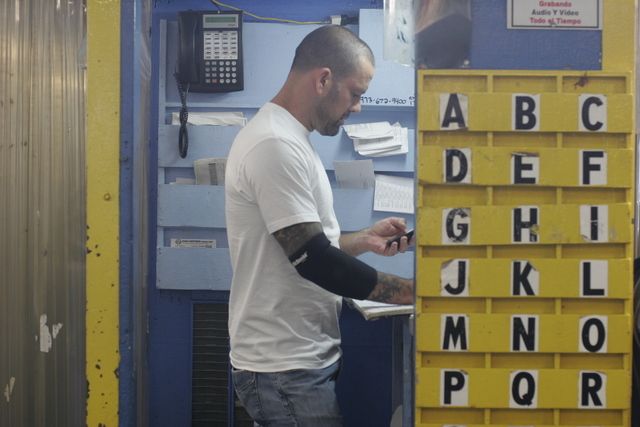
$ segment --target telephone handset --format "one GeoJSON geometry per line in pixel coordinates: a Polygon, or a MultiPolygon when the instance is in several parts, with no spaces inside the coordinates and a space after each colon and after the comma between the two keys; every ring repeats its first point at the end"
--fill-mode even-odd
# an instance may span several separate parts
{"type": "Polygon", "coordinates": [[[187,125],[188,119],[187,96],[189,92],[230,92],[243,90],[242,20],[242,13],[233,11],[206,12],[202,11],[188,11],[178,13],[178,23],[179,35],[177,69],[174,75],[176,81],[181,102],[179,135],[178,144],[180,158],[186,158],[189,144],[187,125]]]}
{"type": "Polygon", "coordinates": [[[187,11],[179,13],[178,18],[179,33],[177,78],[180,84],[191,92],[227,92],[243,90],[242,20],[242,13],[234,11],[187,11]]]}

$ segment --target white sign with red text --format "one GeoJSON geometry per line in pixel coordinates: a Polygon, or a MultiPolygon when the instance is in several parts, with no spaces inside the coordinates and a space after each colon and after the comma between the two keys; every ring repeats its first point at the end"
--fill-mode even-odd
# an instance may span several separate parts
{"type": "Polygon", "coordinates": [[[513,29],[552,29],[575,30],[602,30],[602,0],[507,0],[507,27],[513,29]]]}

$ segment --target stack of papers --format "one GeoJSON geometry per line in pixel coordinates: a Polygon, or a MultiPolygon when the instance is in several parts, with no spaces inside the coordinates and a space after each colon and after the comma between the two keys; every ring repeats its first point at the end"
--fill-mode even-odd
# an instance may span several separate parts
{"type": "Polygon", "coordinates": [[[361,313],[365,319],[370,320],[380,317],[398,315],[406,315],[415,313],[413,305],[403,305],[389,304],[367,300],[347,299],[347,302],[361,313]]]}
{"type": "Polygon", "coordinates": [[[375,122],[371,123],[367,123],[348,125],[342,126],[349,137],[353,140],[354,150],[363,156],[378,157],[404,154],[408,154],[408,129],[403,127],[398,123],[392,125],[388,122],[375,122]]]}
{"type": "MultiPolygon", "coordinates": [[[[187,123],[193,125],[241,126],[242,127],[246,124],[247,120],[242,112],[189,112],[187,123]]],[[[171,125],[176,125],[180,124],[179,116],[179,112],[173,112],[171,125]]]]}

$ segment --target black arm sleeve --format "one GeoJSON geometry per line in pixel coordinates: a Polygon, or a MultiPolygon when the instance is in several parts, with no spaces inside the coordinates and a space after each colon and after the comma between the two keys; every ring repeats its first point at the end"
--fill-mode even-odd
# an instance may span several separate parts
{"type": "Polygon", "coordinates": [[[345,297],[360,299],[365,299],[372,291],[377,283],[377,271],[373,268],[361,261],[332,246],[330,242],[323,232],[311,238],[300,250],[288,258],[301,276],[330,292],[345,297]]]}

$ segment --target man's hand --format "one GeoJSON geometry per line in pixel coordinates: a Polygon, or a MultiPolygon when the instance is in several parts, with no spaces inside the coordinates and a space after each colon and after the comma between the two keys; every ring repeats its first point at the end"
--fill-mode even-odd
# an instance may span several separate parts
{"type": "Polygon", "coordinates": [[[397,217],[388,217],[373,224],[370,228],[354,233],[342,235],[340,239],[340,245],[343,250],[352,255],[356,256],[365,252],[370,251],[383,256],[393,256],[400,252],[405,252],[413,241],[403,236],[398,243],[387,244],[388,240],[392,239],[406,233],[407,229],[405,219],[397,217]]]}
{"type": "Polygon", "coordinates": [[[407,232],[406,222],[403,218],[393,217],[389,217],[375,223],[372,227],[368,229],[368,243],[371,251],[380,255],[389,256],[393,256],[400,252],[406,252],[412,241],[405,236],[401,236],[399,243],[395,242],[388,244],[389,240],[402,235],[407,232]]]}

